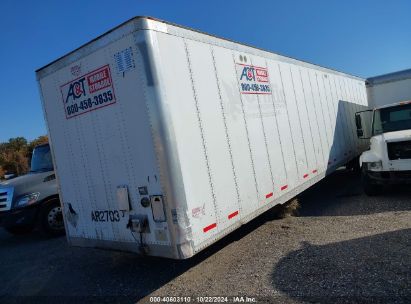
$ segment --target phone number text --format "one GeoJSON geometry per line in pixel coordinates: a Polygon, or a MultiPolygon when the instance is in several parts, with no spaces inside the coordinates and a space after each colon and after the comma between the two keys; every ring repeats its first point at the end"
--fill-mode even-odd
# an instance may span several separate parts
{"type": "Polygon", "coordinates": [[[98,108],[105,104],[108,104],[113,102],[114,101],[113,94],[111,90],[107,90],[107,91],[86,99],[82,100],[79,102],[73,104],[66,107],[66,111],[68,116],[72,116],[85,111],[89,111],[93,109],[94,108],[98,108]]]}

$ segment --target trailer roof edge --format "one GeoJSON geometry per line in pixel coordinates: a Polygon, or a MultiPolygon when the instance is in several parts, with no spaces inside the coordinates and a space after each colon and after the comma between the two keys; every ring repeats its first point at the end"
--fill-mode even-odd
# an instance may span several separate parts
{"type": "Polygon", "coordinates": [[[252,48],[275,55],[294,60],[317,67],[322,69],[326,69],[358,80],[365,81],[366,79],[362,77],[355,75],[346,73],[333,68],[331,68],[299,59],[276,52],[251,45],[233,40],[225,38],[208,33],[195,29],[177,24],[159,19],[154,17],[146,16],[136,16],[131,18],[115,27],[107,31],[93,39],[85,43],[71,51],[61,56],[49,63],[35,70],[36,74],[41,71],[76,52],[84,47],[89,45],[103,37],[111,33],[120,28],[128,23],[142,19],[151,20],[173,26],[179,28],[199,33],[208,36],[223,40],[229,42],[238,44],[243,46],[252,48]]]}
{"type": "Polygon", "coordinates": [[[367,83],[368,86],[372,86],[391,82],[409,79],[411,79],[411,69],[406,69],[404,70],[376,76],[372,77],[366,79],[367,83]]]}

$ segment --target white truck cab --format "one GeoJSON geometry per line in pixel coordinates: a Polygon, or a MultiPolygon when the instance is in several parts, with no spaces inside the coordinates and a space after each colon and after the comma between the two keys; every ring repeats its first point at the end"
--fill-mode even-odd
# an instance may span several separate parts
{"type": "Polygon", "coordinates": [[[370,147],[368,151],[363,152],[360,158],[360,165],[362,169],[362,179],[364,190],[367,195],[375,195],[381,192],[383,185],[392,184],[411,183],[411,101],[406,101],[378,107],[372,110],[362,111],[356,113],[357,136],[363,139],[370,139],[370,147]],[[371,124],[367,123],[371,120],[371,124]]]}

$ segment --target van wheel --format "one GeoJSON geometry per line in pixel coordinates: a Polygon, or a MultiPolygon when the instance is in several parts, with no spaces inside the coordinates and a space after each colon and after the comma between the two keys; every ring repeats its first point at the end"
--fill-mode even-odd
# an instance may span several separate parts
{"type": "Polygon", "coordinates": [[[381,185],[376,184],[372,183],[372,182],[368,176],[368,175],[364,167],[362,167],[362,172],[361,176],[363,189],[366,195],[371,196],[375,196],[381,194],[383,186],[381,185]]]}
{"type": "Polygon", "coordinates": [[[5,230],[11,234],[16,235],[21,235],[30,233],[33,229],[34,228],[31,224],[29,227],[29,225],[27,226],[19,226],[5,227],[5,230]]]}
{"type": "Polygon", "coordinates": [[[64,225],[62,209],[61,205],[58,199],[52,199],[44,203],[45,205],[41,213],[41,217],[40,219],[44,232],[50,236],[60,236],[65,234],[65,230],[64,225]]]}

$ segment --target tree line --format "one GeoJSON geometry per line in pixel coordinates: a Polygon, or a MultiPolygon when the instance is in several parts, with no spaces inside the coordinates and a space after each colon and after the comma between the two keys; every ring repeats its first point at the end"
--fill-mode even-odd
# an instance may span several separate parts
{"type": "Polygon", "coordinates": [[[0,143],[0,178],[3,178],[5,174],[14,174],[18,176],[25,174],[29,171],[32,152],[35,146],[48,142],[48,137],[44,135],[37,138],[31,141],[29,141],[23,137],[10,138],[8,142],[0,143]]]}

